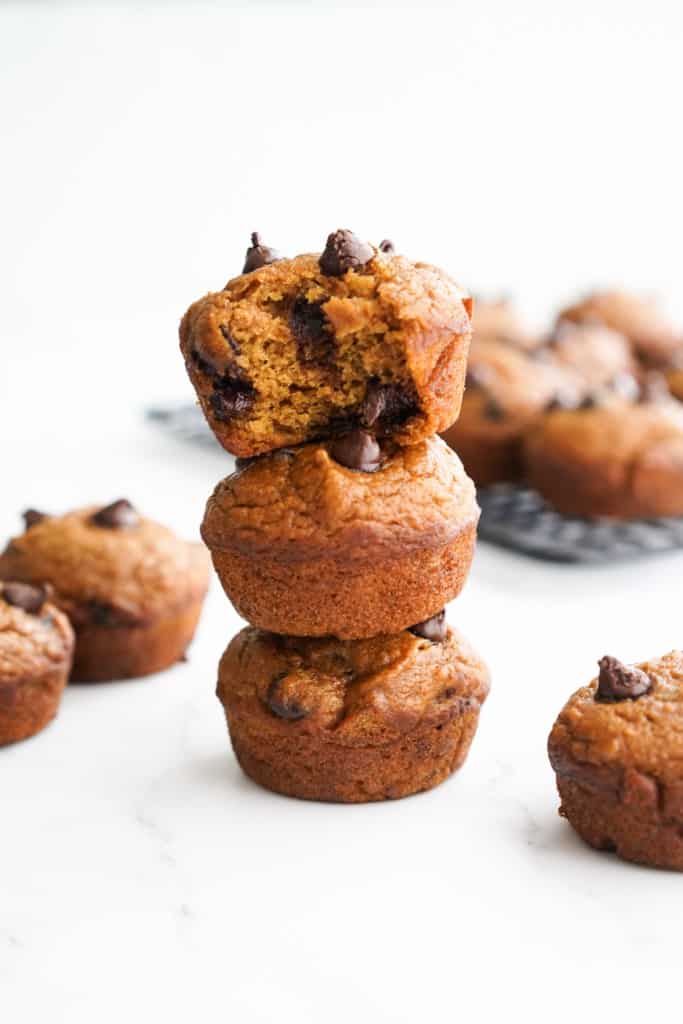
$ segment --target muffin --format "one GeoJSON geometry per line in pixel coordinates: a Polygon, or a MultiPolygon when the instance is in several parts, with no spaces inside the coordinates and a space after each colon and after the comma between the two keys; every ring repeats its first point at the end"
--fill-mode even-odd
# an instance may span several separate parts
{"type": "Polygon", "coordinates": [[[473,337],[477,340],[493,340],[502,342],[521,350],[529,352],[536,348],[540,340],[525,323],[517,310],[508,298],[485,299],[477,295],[473,312],[473,337]]]}
{"type": "Polygon", "coordinates": [[[48,600],[46,588],[13,581],[0,583],[0,746],[28,738],[42,730],[57,714],[62,694],[70,672],[74,648],[74,634],[67,617],[48,600]]]}
{"type": "Polygon", "coordinates": [[[658,867],[683,870],[683,653],[675,650],[665,656],[628,667],[613,657],[601,658],[599,677],[577,691],[563,708],[550,734],[548,749],[561,800],[560,812],[588,844],[599,850],[614,852],[624,859],[658,867]]]}
{"type": "Polygon", "coordinates": [[[571,371],[590,389],[614,386],[630,389],[632,398],[637,394],[637,379],[641,371],[629,343],[623,335],[598,323],[574,323],[568,320],[559,322],[543,347],[538,350],[536,357],[571,371]]]}
{"type": "Polygon", "coordinates": [[[367,432],[357,431],[329,442],[282,450],[239,465],[238,471],[219,483],[208,503],[201,529],[223,587],[241,616],[260,629],[299,636],[332,635],[346,640],[396,632],[432,616],[461,591],[471,563],[479,514],[474,487],[456,455],[436,436],[407,448],[376,440],[367,432]]]}
{"type": "Polygon", "coordinates": [[[522,445],[523,434],[558,394],[566,395],[569,404],[577,404],[580,399],[582,384],[572,373],[530,358],[501,341],[491,340],[482,341],[475,338],[472,346],[467,376],[467,385],[460,417],[442,436],[461,458],[467,472],[478,486],[487,486],[495,483],[519,480],[523,476],[522,445]]]}
{"type": "Polygon", "coordinates": [[[243,770],[260,785],[286,795],[306,799],[355,803],[399,798],[437,786],[462,765],[477,727],[479,710],[489,691],[488,670],[463,637],[445,625],[443,614],[411,631],[354,641],[290,638],[247,627],[233,639],[220,662],[217,694],[225,711],[233,748],[243,770]]]}
{"type": "Polygon", "coordinates": [[[528,480],[551,505],[564,515],[590,518],[604,516],[625,519],[683,515],[683,406],[673,399],[649,400],[635,403],[606,394],[588,408],[552,411],[533,427],[525,439],[525,457],[528,480]]]}
{"type": "Polygon", "coordinates": [[[672,325],[654,300],[622,291],[611,290],[591,293],[578,303],[563,310],[558,319],[579,322],[599,322],[624,335],[632,344],[637,354],[648,367],[657,368],[666,363],[674,352],[683,345],[683,334],[672,325]]]}
{"type": "Polygon", "coordinates": [[[31,509],[25,514],[26,532],[11,540],[0,557],[0,578],[51,584],[55,604],[67,614],[76,632],[76,648],[71,678],[75,681],[103,681],[142,676],[161,670],[181,659],[195,632],[208,583],[209,559],[202,545],[181,540],[165,527],[139,515],[130,503],[123,498],[107,506],[82,508],[62,516],[48,516],[31,509]]]}
{"type": "Polygon", "coordinates": [[[280,259],[267,252],[248,257],[244,273],[228,282],[222,291],[209,294],[190,307],[180,326],[181,348],[191,380],[211,429],[225,449],[243,458],[361,428],[404,445],[415,444],[454,421],[460,409],[470,335],[471,299],[446,274],[429,264],[412,262],[396,253],[365,244],[346,230],[330,234],[323,254],[280,259]]]}

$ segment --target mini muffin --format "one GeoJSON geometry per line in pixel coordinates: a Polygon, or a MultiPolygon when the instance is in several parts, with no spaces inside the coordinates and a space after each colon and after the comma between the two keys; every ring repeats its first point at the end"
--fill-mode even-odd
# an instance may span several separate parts
{"type": "Polygon", "coordinates": [[[142,676],[161,670],[181,659],[195,632],[208,583],[209,565],[208,555],[201,544],[182,541],[162,525],[139,516],[129,501],[122,499],[107,506],[82,508],[62,516],[49,516],[30,509],[25,515],[26,529],[23,535],[13,538],[0,556],[0,577],[33,583],[46,582],[53,588],[55,602],[68,616],[76,632],[76,650],[71,678],[75,681],[103,681],[142,676]]]}
{"type": "Polygon", "coordinates": [[[565,515],[584,517],[644,518],[683,515],[683,404],[662,395],[660,400],[647,400],[647,393],[643,402],[635,403],[610,395],[595,399],[592,406],[570,411],[560,410],[551,412],[532,428],[525,441],[525,455],[528,480],[550,504],[565,515]]]}
{"type": "Polygon", "coordinates": [[[62,693],[67,682],[72,662],[74,647],[74,634],[66,616],[47,600],[46,587],[11,581],[0,584],[0,746],[28,738],[42,730],[57,714],[62,693]]]}
{"type": "Polygon", "coordinates": [[[510,300],[504,297],[497,299],[486,299],[477,295],[473,312],[473,336],[475,340],[493,340],[502,342],[524,351],[532,351],[537,347],[540,341],[539,337],[530,330],[510,300]]]}
{"type": "Polygon", "coordinates": [[[683,653],[675,650],[663,657],[628,667],[613,657],[601,658],[599,677],[577,691],[563,708],[550,734],[548,749],[561,800],[560,812],[587,843],[599,850],[615,852],[624,859],[658,867],[683,870],[683,653]]]}
{"type": "Polygon", "coordinates": [[[217,694],[225,710],[233,749],[245,773],[265,788],[297,798],[354,803],[398,798],[435,787],[463,764],[477,726],[480,707],[489,692],[488,670],[463,637],[445,625],[443,613],[409,631],[357,641],[292,638],[246,628],[233,639],[220,662],[217,694]]]}
{"type": "Polygon", "coordinates": [[[638,356],[648,367],[658,368],[665,364],[676,349],[680,348],[683,343],[683,335],[670,322],[654,300],[617,290],[592,293],[576,304],[562,311],[558,319],[579,322],[599,322],[624,335],[632,344],[638,356]]]}
{"type": "Polygon", "coordinates": [[[209,424],[222,446],[239,457],[250,457],[282,447],[328,437],[360,427],[403,444],[414,444],[453,422],[460,409],[470,335],[471,299],[445,273],[434,267],[364,243],[346,230],[330,234],[323,254],[281,259],[258,243],[256,257],[249,252],[244,274],[231,280],[221,292],[209,294],[189,308],[180,326],[181,348],[191,380],[209,424]]]}
{"type": "Polygon", "coordinates": [[[598,323],[574,323],[568,320],[559,322],[543,347],[537,351],[536,357],[572,371],[590,389],[614,385],[630,388],[632,397],[637,394],[637,380],[640,370],[629,343],[623,335],[598,323]]]}
{"type": "Polygon", "coordinates": [[[386,441],[381,445],[367,433],[358,431],[332,441],[283,450],[247,463],[219,484],[208,502],[201,530],[224,588],[240,615],[261,629],[299,636],[331,635],[349,640],[398,631],[430,617],[459,593],[467,577],[473,553],[479,512],[473,486],[457,457],[436,437],[404,449],[386,441]]]}
{"type": "Polygon", "coordinates": [[[490,340],[483,341],[474,339],[471,351],[467,377],[467,386],[460,417],[442,436],[461,458],[467,472],[479,487],[519,479],[523,476],[522,441],[524,433],[556,396],[561,393],[571,405],[580,401],[581,383],[570,371],[563,371],[554,366],[528,358],[525,354],[500,341],[490,340]]]}

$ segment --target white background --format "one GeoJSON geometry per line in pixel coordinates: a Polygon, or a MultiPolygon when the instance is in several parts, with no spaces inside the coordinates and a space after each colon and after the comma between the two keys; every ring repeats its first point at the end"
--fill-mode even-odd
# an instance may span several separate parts
{"type": "MultiPolygon", "coordinates": [[[[141,422],[146,402],[191,397],[176,346],[177,320],[191,300],[239,271],[251,229],[286,253],[319,249],[328,231],[344,225],[371,239],[391,236],[404,253],[441,264],[474,290],[512,292],[538,322],[582,287],[613,281],[661,293],[680,313],[682,48],[683,16],[678,3],[478,3],[443,8],[231,7],[5,5],[0,8],[0,408],[2,537],[14,532],[26,504],[52,510],[123,495],[188,536],[196,533],[206,496],[232,463],[223,453],[187,448],[141,422]]],[[[560,819],[544,743],[555,713],[606,651],[632,661],[680,646],[680,555],[612,569],[590,570],[533,563],[481,544],[468,588],[449,613],[491,662],[495,684],[467,767],[434,793],[390,805],[342,807],[299,803],[265,794],[239,776],[213,692],[217,657],[240,624],[215,586],[189,664],[147,681],[67,691],[59,721],[38,738],[0,753],[0,1016],[12,1022],[191,1020],[310,1022],[611,1018],[626,1021],[679,1012],[681,880],[675,875],[631,867],[585,849],[560,819]]]]}

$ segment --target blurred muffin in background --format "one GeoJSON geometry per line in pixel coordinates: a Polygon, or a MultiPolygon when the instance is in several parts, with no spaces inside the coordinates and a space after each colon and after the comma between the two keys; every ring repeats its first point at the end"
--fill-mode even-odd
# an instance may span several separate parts
{"type": "Polygon", "coordinates": [[[589,388],[594,389],[616,384],[617,390],[622,390],[632,397],[637,397],[640,368],[627,339],[621,334],[598,323],[577,323],[562,319],[557,324],[545,343],[534,355],[538,358],[571,371],[589,388]]]}
{"type": "Polygon", "coordinates": [[[475,344],[478,340],[493,340],[503,342],[527,352],[533,349],[541,342],[538,335],[532,332],[510,300],[506,297],[491,299],[476,297],[473,310],[473,336],[475,344]]]}
{"type": "Polygon", "coordinates": [[[548,362],[534,360],[523,352],[500,340],[480,340],[473,344],[470,354],[466,387],[460,417],[442,436],[461,458],[467,472],[478,486],[519,480],[523,477],[522,442],[524,434],[549,405],[555,402],[570,406],[579,405],[584,387],[580,379],[573,371],[548,362]]]}

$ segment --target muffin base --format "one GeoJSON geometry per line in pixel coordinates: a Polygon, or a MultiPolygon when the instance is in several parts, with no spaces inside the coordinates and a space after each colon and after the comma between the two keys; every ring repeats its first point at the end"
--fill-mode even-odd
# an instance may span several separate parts
{"type": "Polygon", "coordinates": [[[57,715],[63,691],[67,682],[69,664],[65,662],[62,666],[51,668],[38,676],[7,682],[0,680],[0,746],[6,745],[26,739],[43,730],[57,715]]]}
{"type": "Polygon", "coordinates": [[[447,545],[407,553],[396,559],[357,566],[337,559],[322,559],[311,562],[279,562],[228,551],[212,551],[214,566],[226,593],[240,615],[253,625],[268,631],[295,636],[335,636],[341,639],[359,639],[386,633],[395,633],[433,616],[461,592],[468,575],[476,542],[476,520],[472,520],[447,545]]]}
{"type": "Polygon", "coordinates": [[[560,814],[567,819],[582,839],[595,849],[615,853],[624,860],[661,868],[683,871],[683,823],[663,819],[656,806],[626,805],[617,795],[592,791],[570,779],[557,776],[557,785],[561,800],[560,814]]]}
{"type": "Polygon", "coordinates": [[[76,628],[76,646],[71,681],[81,683],[113,681],[149,675],[166,669],[183,658],[186,649],[193,639],[203,604],[203,593],[201,598],[186,605],[181,609],[152,622],[128,626],[90,624],[76,628]]]}
{"type": "Polygon", "coordinates": [[[463,701],[466,706],[448,722],[440,724],[424,723],[395,742],[374,747],[354,747],[328,743],[299,734],[274,737],[266,750],[259,735],[251,732],[247,723],[233,718],[227,709],[226,714],[233,749],[243,771],[261,786],[286,796],[326,802],[359,803],[401,798],[433,788],[445,780],[464,763],[478,725],[479,705],[463,701]]]}

